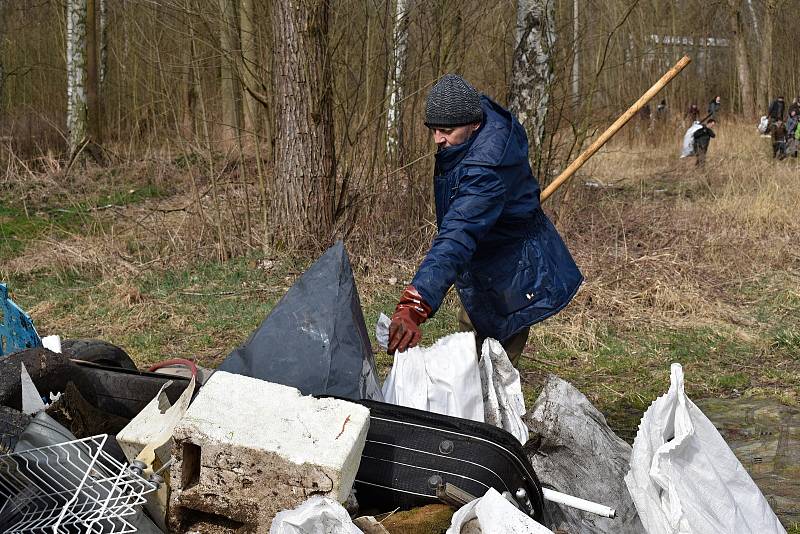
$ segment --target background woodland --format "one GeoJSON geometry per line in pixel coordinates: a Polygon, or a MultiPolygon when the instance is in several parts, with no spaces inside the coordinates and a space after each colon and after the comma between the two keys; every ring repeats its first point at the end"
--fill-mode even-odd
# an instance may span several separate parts
{"type": "MultiPolygon", "coordinates": [[[[711,98],[721,95],[724,113],[753,121],[779,93],[791,101],[800,91],[800,47],[792,23],[800,9],[800,0],[721,0],[712,2],[639,0],[524,0],[487,3],[476,0],[393,1],[243,0],[5,0],[0,5],[0,139],[7,178],[50,172],[61,183],[93,166],[104,168],[156,160],[183,170],[180,187],[187,197],[181,209],[191,216],[198,242],[186,237],[182,250],[202,249],[199,239],[213,240],[212,254],[222,260],[251,250],[320,249],[339,236],[399,253],[418,251],[430,238],[432,146],[422,121],[426,91],[445,72],[461,73],[483,92],[515,110],[530,133],[532,163],[543,186],[569,162],[598,130],[602,130],[685,53],[694,62],[651,103],[653,118],[639,118],[627,127],[627,141],[680,137],[686,108],[694,101],[703,113],[711,98]],[[656,123],[655,106],[662,97],[668,106],[664,124],[656,123]]],[[[170,171],[147,169],[153,182],[170,171]]]]}

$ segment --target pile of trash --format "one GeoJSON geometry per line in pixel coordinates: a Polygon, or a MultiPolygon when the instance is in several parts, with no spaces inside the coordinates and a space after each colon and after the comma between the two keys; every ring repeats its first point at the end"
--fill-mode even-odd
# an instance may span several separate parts
{"type": "MultiPolygon", "coordinates": [[[[617,437],[589,401],[569,384],[552,376],[527,415],[519,376],[498,342],[486,339],[478,356],[473,333],[455,334],[397,355],[389,376],[381,385],[347,254],[339,242],[302,275],[254,333],[215,370],[204,369],[185,359],[168,360],[145,371],[134,370],[126,355],[112,346],[45,338],[43,347],[22,311],[5,309],[7,331],[0,330],[1,348],[22,348],[0,358],[0,532],[146,532],[333,534],[423,532],[471,533],[614,532],[686,533],[785,532],[766,501],[710,423],[684,394],[681,366],[673,366],[670,391],[646,412],[633,448],[617,437]],[[15,320],[18,333],[7,330],[15,320]]],[[[379,342],[386,330],[385,316],[376,328],[379,342]]]]}

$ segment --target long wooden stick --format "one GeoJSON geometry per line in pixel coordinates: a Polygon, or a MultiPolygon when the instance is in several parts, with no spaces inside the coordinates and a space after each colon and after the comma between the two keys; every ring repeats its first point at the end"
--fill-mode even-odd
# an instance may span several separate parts
{"type": "Polygon", "coordinates": [[[633,117],[665,86],[692,61],[688,56],[684,56],[607,129],[562,172],[541,194],[541,201],[545,200],[559,187],[565,182],[593,155],[607,142],[633,117]]]}

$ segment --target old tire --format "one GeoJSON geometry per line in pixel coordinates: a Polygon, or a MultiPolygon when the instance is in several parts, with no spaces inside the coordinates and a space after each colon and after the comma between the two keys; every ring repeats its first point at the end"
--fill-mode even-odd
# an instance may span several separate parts
{"type": "Polygon", "coordinates": [[[74,359],[115,367],[132,370],[137,370],[136,365],[127,353],[121,348],[105,341],[94,339],[68,339],[61,342],[63,352],[67,353],[74,359]]]}

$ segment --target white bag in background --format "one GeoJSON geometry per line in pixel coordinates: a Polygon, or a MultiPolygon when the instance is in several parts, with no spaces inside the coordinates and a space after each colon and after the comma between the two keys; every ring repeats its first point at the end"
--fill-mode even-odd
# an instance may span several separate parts
{"type": "Polygon", "coordinates": [[[646,531],[650,534],[782,534],[786,532],[759,489],[710,421],[685,394],[682,366],[676,363],[671,365],[671,384],[667,393],[655,400],[643,416],[633,446],[629,472],[624,478],[646,531]]]}
{"type": "Polygon", "coordinates": [[[768,116],[761,116],[757,128],[760,134],[766,134],[768,130],[769,126],[769,121],[767,117],[768,116]]]}
{"type": "Polygon", "coordinates": [[[452,416],[484,422],[484,410],[480,376],[476,351],[474,332],[453,334],[439,339],[432,346],[425,348],[418,346],[401,353],[395,353],[393,366],[383,385],[384,402],[452,416]]]}
{"type": "MultiPolygon", "coordinates": [[[[475,520],[482,534],[553,534],[550,530],[537,522],[519,510],[493,488],[489,488],[485,495],[468,503],[460,508],[453,516],[446,534],[461,534],[464,526],[469,522],[475,520]]],[[[474,532],[469,525],[466,530],[474,532]]]]}
{"type": "Polygon", "coordinates": [[[687,130],[684,136],[682,144],[682,149],[680,158],[688,157],[694,155],[694,140],[693,135],[695,131],[699,130],[702,126],[699,121],[695,121],[687,130]]]}
{"type": "Polygon", "coordinates": [[[501,344],[496,340],[489,338],[483,342],[481,358],[479,363],[484,405],[485,422],[504,429],[512,434],[524,445],[528,439],[528,429],[522,418],[525,413],[524,397],[522,393],[519,372],[513,366],[501,344]]]}
{"type": "Polygon", "coordinates": [[[359,528],[354,525],[348,513],[339,503],[332,499],[318,495],[314,495],[293,510],[281,511],[274,517],[268,534],[364,534],[359,528]]]}

